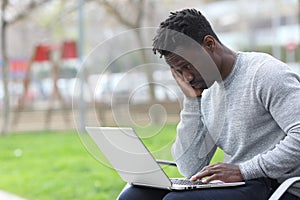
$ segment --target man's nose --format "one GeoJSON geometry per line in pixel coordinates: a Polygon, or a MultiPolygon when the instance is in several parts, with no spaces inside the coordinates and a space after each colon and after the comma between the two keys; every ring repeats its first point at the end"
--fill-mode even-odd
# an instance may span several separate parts
{"type": "Polygon", "coordinates": [[[183,77],[185,82],[190,83],[194,78],[193,74],[191,74],[191,73],[187,71],[183,71],[182,74],[183,72],[183,77]]]}

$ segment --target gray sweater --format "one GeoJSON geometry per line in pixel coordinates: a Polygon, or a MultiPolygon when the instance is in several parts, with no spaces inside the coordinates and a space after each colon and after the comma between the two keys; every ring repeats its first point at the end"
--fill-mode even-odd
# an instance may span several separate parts
{"type": "MultiPolygon", "coordinates": [[[[193,175],[209,163],[217,147],[221,148],[229,157],[228,163],[238,164],[245,180],[263,177],[269,177],[282,182],[286,179],[293,176],[300,176],[300,77],[289,70],[287,65],[269,55],[261,53],[247,53],[239,52],[232,71],[224,81],[216,82],[208,89],[204,91],[201,98],[185,98],[183,110],[181,112],[181,120],[177,128],[177,137],[172,149],[172,153],[178,165],[180,171],[184,176],[189,177],[193,175]]],[[[300,187],[295,186],[289,191],[300,197],[300,187]]]]}

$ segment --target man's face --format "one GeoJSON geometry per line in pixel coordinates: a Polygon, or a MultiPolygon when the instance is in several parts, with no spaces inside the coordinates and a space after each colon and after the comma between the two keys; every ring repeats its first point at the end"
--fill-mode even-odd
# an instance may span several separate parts
{"type": "Polygon", "coordinates": [[[199,89],[206,89],[210,87],[214,82],[221,79],[220,72],[208,52],[198,45],[196,48],[178,48],[173,52],[170,53],[165,56],[165,59],[169,66],[173,69],[182,77],[184,81],[190,84],[192,88],[199,89]]]}
{"type": "Polygon", "coordinates": [[[178,75],[182,77],[185,82],[190,84],[190,86],[196,89],[206,89],[208,88],[206,83],[204,79],[202,77],[197,69],[190,63],[186,60],[179,56],[173,53],[169,53],[165,58],[166,61],[171,68],[172,69],[174,69],[178,75]]]}

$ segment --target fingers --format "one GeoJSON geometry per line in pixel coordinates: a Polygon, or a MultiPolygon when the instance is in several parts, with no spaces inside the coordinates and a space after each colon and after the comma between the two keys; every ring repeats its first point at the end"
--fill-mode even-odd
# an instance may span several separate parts
{"type": "Polygon", "coordinates": [[[202,182],[207,183],[209,183],[215,180],[221,180],[221,177],[215,174],[202,180],[202,182]]]}
{"type": "Polygon", "coordinates": [[[178,83],[182,81],[183,82],[184,82],[183,77],[178,74],[175,69],[171,68],[171,71],[174,78],[177,82],[178,83]]]}
{"type": "Polygon", "coordinates": [[[243,178],[238,165],[229,164],[223,163],[217,163],[212,165],[204,167],[203,169],[193,176],[192,176],[190,180],[192,181],[201,180],[205,183],[208,183],[214,180],[220,180],[224,182],[234,182],[241,181],[244,179],[243,178]]]}
{"type": "MultiPolygon", "coordinates": [[[[193,176],[192,176],[190,180],[193,181],[201,180],[202,181],[206,183],[208,179],[209,178],[204,179],[204,177],[209,177],[210,179],[208,180],[211,180],[213,175],[214,178],[216,177],[215,173],[217,173],[216,169],[215,171],[214,169],[214,165],[209,165],[211,166],[207,166],[203,168],[203,169],[193,176]]],[[[212,179],[214,180],[216,179],[214,179],[212,179]]]]}
{"type": "Polygon", "coordinates": [[[184,94],[185,94],[185,96],[194,98],[197,97],[201,96],[201,95],[203,91],[202,89],[196,89],[190,86],[190,84],[185,81],[184,80],[182,76],[183,75],[178,74],[174,69],[171,69],[172,74],[174,78],[184,94]]]}

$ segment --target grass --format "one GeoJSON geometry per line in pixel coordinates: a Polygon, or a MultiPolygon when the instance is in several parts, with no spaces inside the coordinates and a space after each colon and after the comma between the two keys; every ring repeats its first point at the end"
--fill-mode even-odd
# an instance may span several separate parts
{"type": "MultiPolygon", "coordinates": [[[[66,200],[70,199],[75,200],[92,200],[96,199],[107,200],[115,199],[125,184],[114,170],[100,163],[89,154],[75,131],[61,132],[53,132],[39,132],[19,134],[14,134],[0,137],[0,172],[1,176],[0,181],[0,190],[5,190],[21,196],[29,200],[66,200]]],[[[175,125],[168,125],[159,131],[156,127],[140,128],[136,129],[137,133],[142,137],[144,142],[157,159],[171,159],[170,148],[172,142],[175,138],[175,125]],[[151,135],[154,132],[158,134],[151,135]]],[[[179,174],[175,167],[166,167],[164,169],[169,176],[178,176],[179,174]]],[[[223,159],[222,158],[222,153],[218,153],[213,162],[223,159]]]]}

